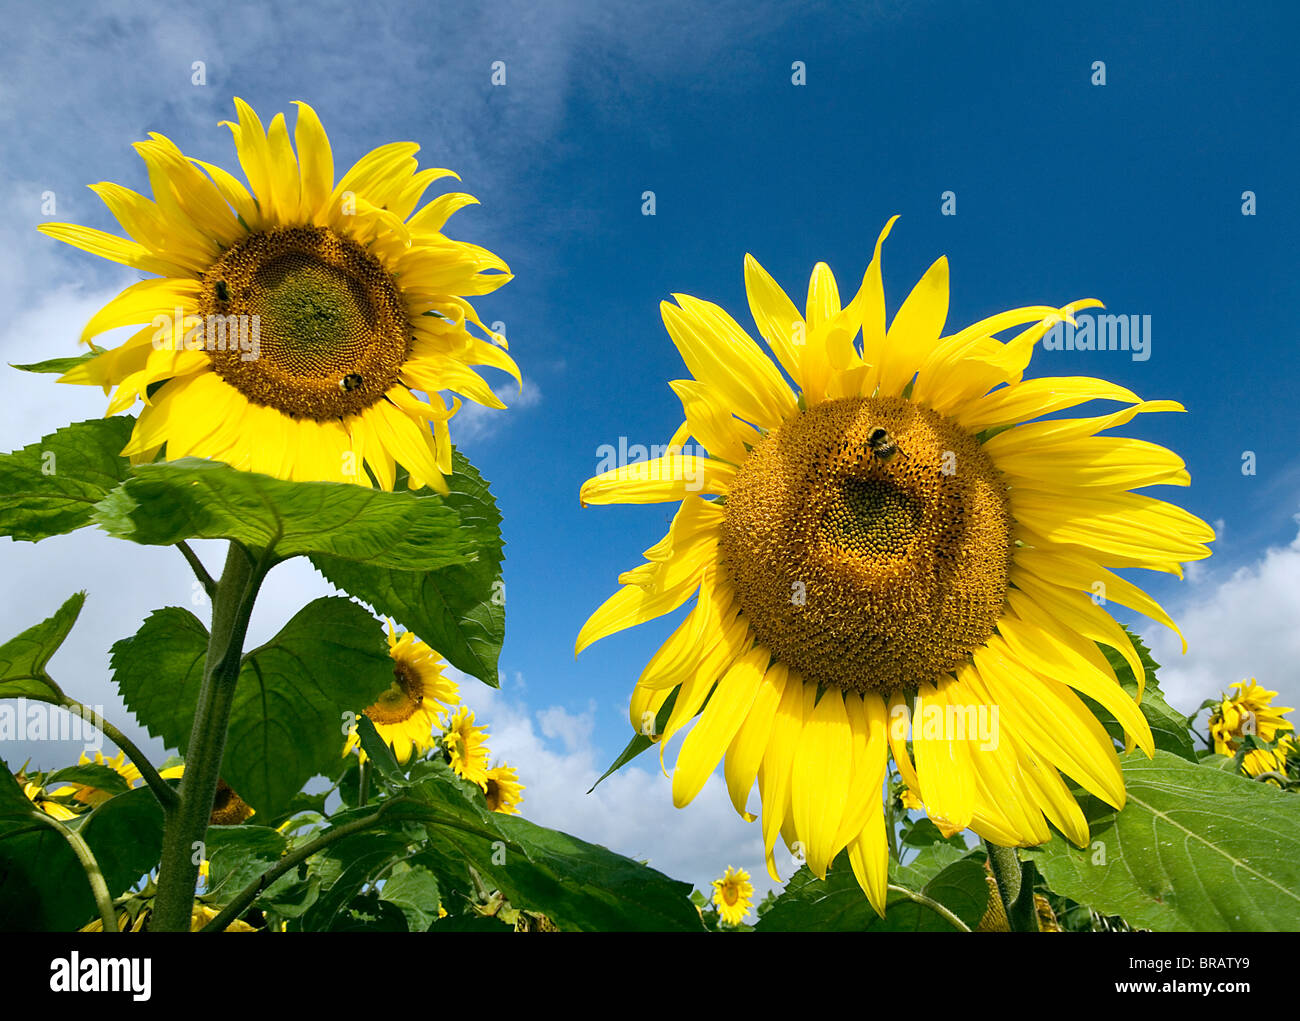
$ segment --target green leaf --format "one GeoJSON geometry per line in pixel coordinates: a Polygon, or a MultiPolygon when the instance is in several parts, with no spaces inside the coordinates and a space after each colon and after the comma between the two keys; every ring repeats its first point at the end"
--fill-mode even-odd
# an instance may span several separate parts
{"type": "MultiPolygon", "coordinates": [[[[601,782],[655,744],[656,742],[648,736],[637,733],[619,755],[594,783],[587,793],[590,794],[601,782]]],[[[673,710],[680,688],[675,688],[667,697],[656,715],[654,730],[657,735],[663,733],[673,710]]]]}
{"type": "Polygon", "coordinates": [[[478,559],[437,569],[415,570],[415,564],[396,558],[382,563],[343,559],[336,555],[312,555],[312,563],[330,583],[372,606],[377,614],[391,618],[432,647],[454,667],[494,687],[498,686],[497,664],[504,635],[504,589],[500,580],[504,546],[500,536],[500,515],[486,483],[466,458],[457,451],[453,455],[453,474],[447,478],[450,492],[444,503],[459,515],[464,529],[473,537],[478,559]]]}
{"type": "Polygon", "coordinates": [[[184,750],[188,743],[202,678],[208,640],[208,630],[191,612],[177,607],[167,607],[151,613],[133,637],[120,640],[112,646],[110,656],[116,686],[126,706],[153,736],[161,738],[169,748],[184,750]]]}
{"type": "MultiPolygon", "coordinates": [[[[762,932],[837,931],[909,932],[914,931],[956,931],[940,914],[892,889],[887,896],[885,918],[878,917],[854,876],[846,854],[842,853],[828,871],[825,880],[817,880],[804,865],[791,879],[784,892],[763,913],[755,928],[762,932]]],[[[978,851],[964,856],[956,848],[941,844],[927,850],[912,864],[896,869],[890,883],[917,890],[948,908],[973,930],[987,907],[987,886],[981,857],[978,851]]]]}
{"type": "Polygon", "coordinates": [[[50,359],[36,363],[22,364],[9,363],[11,367],[18,370],[32,373],[55,374],[64,374],[70,370],[105,353],[103,349],[98,349],[85,352],[79,355],[50,359]]]}
{"type": "Polygon", "coordinates": [[[320,853],[316,869],[322,884],[320,896],[301,919],[302,931],[330,931],[341,921],[340,915],[372,877],[395,858],[404,857],[411,839],[398,833],[377,829],[348,836],[320,853]]]}
{"type": "Polygon", "coordinates": [[[406,917],[408,927],[411,932],[424,932],[437,920],[440,901],[439,887],[434,873],[423,866],[403,863],[395,867],[392,873],[384,883],[380,898],[397,906],[406,917]]]}
{"type": "MultiPolygon", "coordinates": [[[[1125,628],[1145,669],[1146,677],[1140,709],[1151,729],[1155,747],[1170,752],[1190,761],[1196,761],[1196,754],[1189,728],[1189,719],[1168,705],[1159,686],[1156,675],[1159,667],[1138,635],[1125,628]]],[[[1137,680],[1127,661],[1113,647],[1098,645],[1113,669],[1121,685],[1129,695],[1136,697],[1138,689],[1137,680]]],[[[1123,728],[1108,711],[1092,700],[1081,696],[1113,738],[1123,744],[1125,740],[1123,728]]]]}
{"type": "Polygon", "coordinates": [[[68,533],[91,523],[94,506],[127,477],[129,464],[119,453],[129,440],[135,420],[127,415],[73,423],[20,450],[0,456],[0,533],[21,541],[38,541],[50,536],[68,533]]]}
{"type": "Polygon", "coordinates": [[[469,895],[475,889],[468,870],[472,866],[488,885],[497,887],[516,908],[544,914],[563,929],[590,931],[700,931],[699,915],[689,899],[691,884],[678,882],[645,865],[559,831],[545,829],[519,817],[488,812],[478,788],[454,777],[445,763],[436,761],[424,764],[425,778],[410,789],[413,799],[397,808],[401,817],[426,823],[428,854],[445,864],[442,870],[435,870],[444,899],[451,908],[456,890],[469,895]]]}
{"type": "Polygon", "coordinates": [[[200,459],[185,458],[175,461],[136,466],[131,477],[96,505],[95,520],[113,536],[148,545],[172,545],[188,539],[230,539],[252,549],[272,549],[279,559],[322,552],[349,561],[421,572],[463,563],[474,556],[479,538],[474,526],[464,526],[450,503],[431,493],[389,492],[343,483],[285,481],[200,459]]]}
{"type": "Polygon", "coordinates": [[[1157,751],[1152,761],[1137,752],[1122,757],[1128,802],[1120,813],[1089,797],[1080,798],[1091,825],[1091,846],[1078,850],[1057,835],[1050,843],[1027,851],[1053,891],[1108,915],[1119,915],[1134,926],[1161,931],[1294,931],[1300,928],[1300,815],[1294,795],[1215,769],[1192,764],[1169,752],[1157,751]]]}
{"type": "Polygon", "coordinates": [[[363,713],[357,717],[356,726],[362,749],[383,780],[394,786],[406,786],[408,781],[398,764],[391,748],[379,735],[372,721],[363,713]]]}
{"type": "Polygon", "coordinates": [[[921,817],[905,827],[902,834],[901,841],[903,845],[911,847],[925,847],[935,843],[948,844],[961,849],[965,848],[965,841],[961,832],[955,833],[949,837],[945,837],[938,827],[928,817],[921,817]]]}
{"type": "Polygon", "coordinates": [[[146,873],[158,866],[161,854],[163,823],[163,812],[153,791],[145,785],[105,801],[90,812],[80,827],[80,833],[95,855],[103,872],[111,896],[116,897],[132,886],[146,873]]]}
{"type": "Polygon", "coordinates": [[[0,698],[32,697],[45,700],[62,698],[62,691],[48,676],[46,668],[50,659],[66,638],[79,615],[85,599],[85,592],[79,592],[68,598],[52,616],[26,630],[0,647],[0,698]]]}
{"type": "MultiPolygon", "coordinates": [[[[343,714],[367,706],[392,683],[392,663],[381,626],[360,606],[342,597],[322,597],[302,608],[269,643],[247,653],[236,685],[221,776],[256,811],[270,818],[283,811],[310,777],[331,770],[343,753],[343,714]]],[[[112,662],[122,699],[151,734],[182,750],[187,746],[200,684],[207,642],[206,630],[187,610],[168,608],[152,613],[136,636],[114,644],[112,662]]]]}
{"type": "Polygon", "coordinates": [[[209,861],[208,893],[215,895],[218,902],[228,899],[268,871],[284,853],[287,843],[282,835],[270,827],[251,825],[210,826],[204,839],[206,857],[209,861]]]}
{"type": "MultiPolygon", "coordinates": [[[[69,931],[79,928],[97,915],[86,874],[63,834],[32,817],[39,814],[4,765],[0,763],[0,931],[69,931]]],[[[80,819],[63,824],[76,827],[99,863],[111,897],[120,895],[159,863],[163,814],[152,791],[143,786],[111,798],[80,819]]]]}
{"type": "Polygon", "coordinates": [[[509,897],[513,905],[545,914],[560,927],[589,931],[699,931],[700,917],[689,899],[691,884],[674,880],[641,863],[562,832],[541,827],[518,816],[501,816],[497,821],[505,837],[521,847],[533,868],[521,869],[508,863],[493,874],[507,873],[517,892],[509,897]]]}

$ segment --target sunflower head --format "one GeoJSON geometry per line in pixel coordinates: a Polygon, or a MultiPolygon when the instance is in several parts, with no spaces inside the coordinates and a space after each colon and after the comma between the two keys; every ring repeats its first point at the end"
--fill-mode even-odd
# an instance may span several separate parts
{"type": "Polygon", "coordinates": [[[518,806],[522,803],[525,786],[519,783],[517,771],[507,764],[503,763],[486,771],[485,799],[489,810],[506,814],[519,814],[518,806]]]}
{"type": "Polygon", "coordinates": [[[604,471],[581,486],[582,504],[681,502],[669,531],[582,627],[576,649],[620,630],[694,604],[642,672],[630,703],[632,724],[664,747],[689,726],[673,771],[674,803],[690,802],[721,760],[732,804],[747,821],[759,816],[770,873],[777,837],[798,848],[818,877],[842,850],[877,911],[883,912],[888,865],[882,794],[890,754],[912,802],[923,807],[945,834],[968,829],[1003,847],[1040,844],[1056,829],[1081,846],[1089,831],[1064,777],[1113,806],[1123,806],[1124,786],[1115,744],[1079,696],[1101,703],[1142,750],[1153,751],[1151,730],[1097,644],[1116,649],[1143,685],[1142,658],[1096,593],[1175,627],[1157,603],[1112,569],[1140,567],[1181,574],[1181,563],[1205,557],[1214,533],[1198,517],[1133,489],[1190,483],[1181,458],[1146,441],[1099,435],[1146,412],[1183,410],[1173,401],[1147,401],[1105,380],[1080,377],[1023,378],[1035,345],[1048,329],[1098,301],[1013,309],[947,334],[948,263],[937,259],[887,323],[879,254],[893,220],[882,231],[858,292],[845,304],[828,266],[815,266],[801,310],[751,256],[744,265],[750,310],[770,357],[722,307],[680,293],[661,307],[665,325],[692,378],[672,382],[685,416],[662,457],[604,471]],[[1036,419],[1092,401],[1118,402],[1122,409],[1093,417],[1036,419]],[[646,731],[675,694],[665,727],[646,731]],[[748,809],[757,782],[761,814],[748,809]],[[685,452],[691,436],[704,453],[685,452]]]}
{"type": "Polygon", "coordinates": [[[1266,742],[1273,742],[1279,733],[1294,730],[1293,724],[1283,718],[1285,714],[1292,711],[1292,707],[1279,707],[1272,705],[1279,692],[1264,689],[1253,678],[1230,685],[1237,693],[1223,696],[1218,705],[1213,708],[1209,723],[1210,734],[1214,741],[1216,754],[1234,755],[1243,736],[1253,735],[1266,742]]]}
{"type": "Polygon", "coordinates": [[[241,824],[254,814],[254,809],[245,802],[224,780],[219,778],[213,806],[209,821],[210,825],[232,826],[241,824]]]}
{"type": "Polygon", "coordinates": [[[750,908],[754,891],[749,875],[744,869],[734,869],[729,866],[721,877],[712,882],[714,892],[712,900],[718,911],[720,920],[727,925],[734,926],[740,925],[750,908]]]}
{"type": "MultiPolygon", "coordinates": [[[[394,663],[392,684],[363,712],[374,724],[380,737],[392,747],[399,761],[405,761],[415,752],[423,752],[435,746],[433,734],[440,713],[460,701],[456,681],[444,674],[442,657],[411,632],[396,633],[394,622],[390,619],[388,623],[389,654],[394,663]]],[[[344,750],[345,755],[360,745],[360,737],[355,732],[350,734],[344,750]]]]}
{"type": "Polygon", "coordinates": [[[125,452],[137,463],[158,457],[204,456],[282,478],[352,482],[392,489],[399,463],[408,471],[411,489],[429,485],[445,492],[451,461],[448,421],[461,404],[439,396],[443,390],[498,409],[505,406],[473,367],[488,366],[520,378],[503,336],[484,328],[467,297],[489,293],[511,278],[505,262],[481,247],[449,239],[442,231],[453,212],[476,201],[464,193],[448,193],[416,210],[429,184],[455,174],[449,170],[417,168],[415,143],[392,143],[371,151],[335,181],[331,145],[314,110],[301,102],[292,142],[283,113],[265,129],[253,109],[237,98],[238,123],[228,123],[248,186],[218,166],[187,158],[169,139],[157,134],[135,146],[148,170],[153,199],[108,182],[94,187],[131,239],[69,224],[41,224],[43,233],[155,276],[129,287],[90,320],[82,334],[83,343],[115,327],[144,324],[130,339],[67,372],[61,381],[116,388],[108,413],[125,410],[142,398],[145,405],[125,452]]]}
{"type": "Polygon", "coordinates": [[[486,727],[476,727],[474,712],[462,705],[449,715],[444,724],[442,743],[447,752],[452,770],[459,776],[487,791],[489,750],[486,743],[486,727]]]}
{"type": "MultiPolygon", "coordinates": [[[[1242,768],[1245,774],[1251,777],[1260,777],[1266,774],[1275,773],[1285,777],[1287,773],[1287,759],[1297,751],[1295,740],[1289,736],[1279,737],[1275,749],[1256,749],[1247,752],[1242,761],[1242,768]]],[[[1282,786],[1277,777],[1269,777],[1264,781],[1273,786],[1282,786]]]]}

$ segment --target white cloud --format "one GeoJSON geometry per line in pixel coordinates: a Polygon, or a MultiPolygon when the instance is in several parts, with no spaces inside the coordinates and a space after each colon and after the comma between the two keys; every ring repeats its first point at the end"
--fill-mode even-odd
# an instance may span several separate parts
{"type": "MultiPolygon", "coordinates": [[[[467,450],[484,443],[498,434],[507,426],[513,424],[524,410],[537,407],[542,401],[542,389],[530,378],[521,392],[516,392],[513,398],[510,391],[503,391],[507,410],[503,411],[466,401],[451,421],[450,428],[452,441],[459,447],[467,450]]],[[[509,387],[515,387],[512,381],[509,387]]]]}
{"type": "Polygon", "coordinates": [[[1300,564],[1300,535],[1287,546],[1270,548],[1253,564],[1241,568],[1212,588],[1204,588],[1170,612],[1188,640],[1188,651],[1185,657],[1175,634],[1155,625],[1144,636],[1161,666],[1160,681],[1169,701],[1181,711],[1192,712],[1205,698],[1214,697],[1234,682],[1254,676],[1262,686],[1279,691],[1281,705],[1300,706],[1300,678],[1294,666],[1300,659],[1300,564]]]}
{"type": "MultiPolygon", "coordinates": [[[[673,808],[670,782],[658,768],[657,748],[651,749],[586,793],[608,764],[591,739],[598,707],[594,702],[578,713],[557,705],[533,711],[511,684],[500,690],[489,689],[470,678],[460,677],[462,699],[476,711],[476,722],[489,726],[488,739],[494,762],[505,761],[517,768],[526,787],[523,814],[533,822],[561,830],[650,864],[663,872],[709,893],[708,884],[729,865],[747,869],[756,888],[756,902],[774,885],[765,869],[759,824],[747,824],[735,814],[720,775],[713,775],[693,802],[683,809],[673,808]]],[[[783,847],[778,848],[777,865],[784,880],[795,870],[783,847]]],[[[666,759],[669,767],[680,739],[675,739],[666,759]]]]}

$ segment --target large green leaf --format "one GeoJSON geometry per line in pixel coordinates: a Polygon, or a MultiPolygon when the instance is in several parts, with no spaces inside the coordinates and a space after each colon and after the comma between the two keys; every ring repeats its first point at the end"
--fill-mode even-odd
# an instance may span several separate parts
{"type": "Polygon", "coordinates": [[[413,932],[424,932],[437,920],[440,901],[439,887],[434,872],[420,864],[399,863],[385,881],[379,897],[398,907],[406,918],[409,930],[413,932]]]}
{"type": "Polygon", "coordinates": [[[347,909],[368,882],[389,863],[405,854],[411,839],[398,832],[376,829],[347,837],[321,852],[317,864],[317,874],[323,878],[320,896],[300,920],[303,931],[326,931],[338,928],[351,928],[347,909]]]}
{"type": "Polygon", "coordinates": [[[425,777],[410,790],[410,799],[399,810],[401,817],[427,823],[428,852],[444,865],[436,874],[445,901],[457,890],[465,894],[474,888],[467,868],[472,867],[487,884],[503,892],[514,907],[545,914],[562,929],[590,931],[698,931],[701,927],[698,913],[689,900],[691,885],[674,880],[643,864],[561,832],[540,827],[520,817],[489,812],[477,787],[453,777],[444,762],[425,764],[425,777]]]}
{"type": "Polygon", "coordinates": [[[187,746],[202,680],[208,637],[207,628],[191,613],[183,608],[167,607],[150,613],[134,636],[114,643],[109,654],[115,682],[124,703],[151,735],[162,738],[168,747],[183,750],[187,746]]]}
{"type": "Polygon", "coordinates": [[[500,535],[500,515],[486,483],[466,458],[457,451],[453,456],[453,473],[447,480],[451,493],[445,500],[476,539],[478,556],[474,561],[434,570],[415,571],[412,563],[397,558],[384,562],[360,563],[360,558],[344,559],[337,555],[316,555],[310,559],[330,583],[371,605],[377,613],[392,618],[440,653],[454,667],[494,687],[498,685],[497,664],[504,635],[504,590],[501,583],[503,545],[500,535]]]}
{"type": "MultiPolygon", "coordinates": [[[[246,654],[236,687],[221,776],[256,811],[270,817],[284,810],[308,779],[333,768],[343,749],[343,714],[364,708],[392,684],[393,667],[381,626],[362,607],[342,597],[323,597],[308,604],[268,643],[246,654]]],[[[169,608],[152,613],[136,636],[114,644],[112,660],[121,697],[149,732],[183,751],[187,746],[200,684],[208,634],[188,610],[169,608]]]]}
{"type": "Polygon", "coordinates": [[[285,851],[287,842],[283,835],[271,827],[254,825],[210,826],[204,839],[204,849],[209,862],[208,891],[221,904],[269,870],[285,851]]]}
{"type": "MultiPolygon", "coordinates": [[[[1190,761],[1196,761],[1196,753],[1189,730],[1187,717],[1173,709],[1165,700],[1156,676],[1159,667],[1138,635],[1125,628],[1145,669],[1146,677],[1140,708],[1151,729],[1155,747],[1170,752],[1190,761]]],[[[1098,645],[1112,667],[1121,685],[1130,696],[1137,697],[1138,685],[1132,669],[1119,652],[1108,646],[1098,645]]],[[[1121,743],[1126,742],[1123,728],[1105,708],[1084,696],[1085,702],[1103,724],[1111,736],[1121,743]]]]}
{"type": "MultiPolygon", "coordinates": [[[[887,896],[885,918],[876,915],[855,877],[843,852],[828,871],[825,881],[816,879],[804,865],[791,879],[784,892],[766,909],[755,928],[762,932],[825,931],[871,931],[876,932],[955,931],[955,927],[930,908],[891,890],[887,896]]],[[[970,928],[977,926],[987,906],[988,891],[981,852],[966,854],[949,845],[939,844],[927,849],[907,866],[893,868],[890,883],[918,891],[948,908],[970,928]]]]}
{"type": "MultiPolygon", "coordinates": [[[[0,764],[0,931],[68,931],[84,925],[97,914],[85,871],[63,835],[31,816],[40,814],[25,797],[4,764],[0,764]]],[[[97,859],[111,897],[122,894],[160,860],[163,814],[152,791],[143,786],[111,798],[86,815],[63,824],[77,829],[97,859]]]]}
{"type": "Polygon", "coordinates": [[[1078,850],[1057,835],[1050,843],[1027,851],[1052,890],[1104,914],[1120,916],[1134,926],[1162,931],[1294,931],[1300,928],[1300,808],[1295,797],[1262,783],[1188,762],[1173,754],[1159,750],[1151,761],[1138,752],[1122,757],[1128,802],[1120,813],[1088,797],[1080,798],[1091,823],[1091,846],[1078,850]]]}
{"type": "Polygon", "coordinates": [[[231,539],[251,548],[272,549],[278,558],[321,553],[371,565],[425,571],[468,562],[485,540],[473,522],[464,525],[450,503],[432,493],[388,492],[350,484],[327,482],[292,482],[231,468],[218,462],[185,457],[176,461],[137,466],[130,477],[95,507],[95,520],[112,535],[147,545],[171,545],[187,539],[231,539]]]}
{"type": "Polygon", "coordinates": [[[58,698],[62,693],[46,673],[48,662],[69,634],[84,604],[85,592],[79,592],[68,598],[52,616],[29,628],[0,647],[0,698],[31,697],[45,699],[58,698]]]}
{"type": "Polygon", "coordinates": [[[0,533],[22,541],[36,541],[54,535],[65,534],[90,524],[94,506],[127,477],[129,464],[119,453],[128,441],[135,421],[127,415],[73,423],[16,452],[0,455],[0,533]]]}

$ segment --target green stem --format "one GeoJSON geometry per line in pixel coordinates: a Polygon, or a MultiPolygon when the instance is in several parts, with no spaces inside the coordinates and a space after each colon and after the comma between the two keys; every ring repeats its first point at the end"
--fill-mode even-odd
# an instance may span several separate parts
{"type": "Polygon", "coordinates": [[[194,860],[195,845],[203,841],[213,806],[248,625],[259,586],[269,566],[269,557],[257,562],[238,544],[231,541],[226,562],[213,602],[212,626],[204,667],[204,675],[186,755],[186,763],[179,794],[179,804],[168,816],[164,831],[157,895],[150,924],[151,931],[189,931],[199,864],[194,860]]]}
{"type": "Polygon", "coordinates": [[[985,844],[988,854],[988,859],[1007,918],[1009,930],[1013,932],[1039,932],[1033,893],[1032,863],[1021,863],[1014,848],[1001,847],[986,840],[985,844]]]}
{"type": "Polygon", "coordinates": [[[209,600],[215,599],[217,588],[217,583],[211,576],[187,542],[183,541],[176,544],[202,586],[209,600]]]}
{"type": "Polygon", "coordinates": [[[943,918],[959,931],[970,932],[970,928],[963,921],[944,905],[921,893],[893,884],[889,884],[887,889],[905,896],[909,899],[930,909],[943,918]]]}
{"type": "Polygon", "coordinates": [[[105,932],[119,932],[117,918],[112,899],[99,865],[93,853],[79,833],[42,812],[39,817],[42,822],[55,830],[65,838],[76,855],[87,877],[96,905],[105,932]]]}
{"type": "Polygon", "coordinates": [[[98,729],[125,753],[140,772],[143,779],[152,790],[165,810],[170,810],[180,803],[176,792],[161,776],[139,748],[116,727],[89,707],[64,694],[61,699],[54,703],[78,715],[98,729]]]}
{"type": "Polygon", "coordinates": [[[368,803],[369,765],[368,761],[363,759],[359,762],[358,779],[358,796],[357,807],[366,807],[368,803]]]}
{"type": "Polygon", "coordinates": [[[376,825],[382,818],[386,810],[401,803],[401,799],[391,799],[383,803],[370,815],[333,827],[317,838],[281,858],[271,869],[248,885],[220,911],[218,915],[205,925],[201,931],[223,931],[250,907],[261,893],[283,875],[326,847],[343,838],[376,825]]]}

